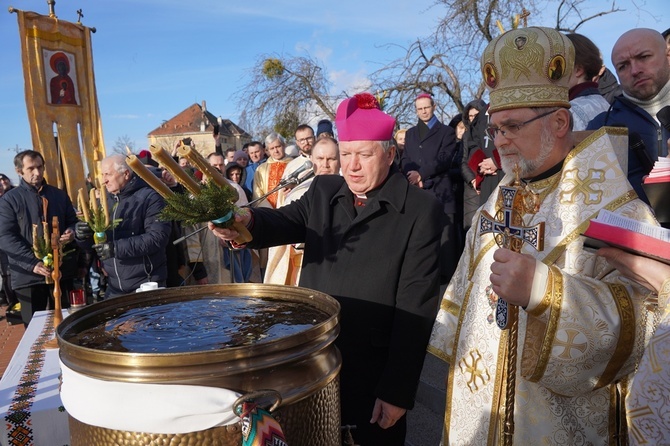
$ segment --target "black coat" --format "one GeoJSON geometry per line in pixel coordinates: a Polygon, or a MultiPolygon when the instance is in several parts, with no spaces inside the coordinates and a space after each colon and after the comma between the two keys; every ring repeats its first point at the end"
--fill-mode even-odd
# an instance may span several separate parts
{"type": "Polygon", "coordinates": [[[456,213],[456,202],[449,173],[456,148],[456,139],[454,129],[438,121],[421,139],[418,126],[411,127],[406,133],[405,147],[401,159],[401,171],[406,174],[413,170],[418,171],[423,181],[423,188],[431,192],[443,205],[443,213],[452,214],[456,213]]]}
{"type": "MultiPolygon", "coordinates": [[[[32,250],[33,224],[37,224],[39,237],[43,235],[42,228],[43,215],[42,206],[42,197],[47,200],[47,212],[46,219],[50,232],[53,217],[57,215],[59,223],[59,230],[61,234],[68,228],[74,230],[74,226],[78,220],[70,198],[64,191],[45,183],[39,190],[20,179],[19,186],[12,189],[3,195],[0,201],[0,245],[8,257],[12,289],[18,289],[45,283],[45,277],[33,273],[33,269],[41,259],[37,259],[32,250]]],[[[77,261],[75,253],[64,258],[61,267],[63,278],[72,278],[76,273],[77,261]]],[[[76,245],[69,245],[64,249],[69,250],[76,245]]]]}
{"type": "Polygon", "coordinates": [[[255,248],[305,242],[305,246],[300,285],[324,292],[336,298],[341,303],[341,332],[337,342],[343,357],[342,382],[343,423],[369,423],[374,397],[404,408],[412,408],[428,340],[438,305],[438,254],[441,230],[441,206],[431,194],[410,185],[398,170],[393,167],[389,178],[358,216],[354,208],[353,195],[342,177],[331,175],[317,176],[307,193],[299,200],[276,210],[261,208],[254,209],[253,241],[248,246],[255,248]],[[368,420],[351,419],[347,407],[361,403],[363,414],[368,420]]]}

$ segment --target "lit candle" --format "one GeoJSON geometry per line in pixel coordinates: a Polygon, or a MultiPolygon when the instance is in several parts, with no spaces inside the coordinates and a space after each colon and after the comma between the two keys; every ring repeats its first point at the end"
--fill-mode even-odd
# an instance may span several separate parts
{"type": "Polygon", "coordinates": [[[194,166],[198,169],[211,180],[215,182],[220,188],[230,188],[232,187],[221,173],[217,169],[210,165],[208,161],[197,151],[186,145],[183,145],[178,148],[178,156],[187,158],[191,163],[194,166]]]}
{"type": "Polygon", "coordinates": [[[174,195],[167,185],[158,178],[150,171],[144,165],[136,156],[131,154],[127,156],[126,161],[127,165],[141,178],[157,192],[165,198],[168,198],[174,195]]]}
{"type": "Polygon", "coordinates": [[[107,193],[106,187],[102,184],[102,177],[99,178],[100,184],[100,198],[101,206],[103,210],[105,219],[105,227],[109,227],[110,223],[110,218],[109,213],[107,193]]]}
{"type": "Polygon", "coordinates": [[[90,221],[90,213],[88,204],[86,201],[84,190],[85,189],[81,188],[78,191],[78,205],[83,216],[85,221],[88,222],[90,221]]]}
{"type": "Polygon", "coordinates": [[[162,147],[158,148],[152,145],[150,147],[150,151],[152,155],[152,158],[158,162],[174,176],[176,180],[187,188],[191,194],[198,195],[201,191],[199,184],[190,176],[179,165],[162,147]]]}
{"type": "Polygon", "coordinates": [[[90,207],[94,214],[93,218],[95,218],[97,214],[98,208],[98,202],[95,194],[96,190],[97,189],[91,189],[89,193],[90,203],[90,207]]]}

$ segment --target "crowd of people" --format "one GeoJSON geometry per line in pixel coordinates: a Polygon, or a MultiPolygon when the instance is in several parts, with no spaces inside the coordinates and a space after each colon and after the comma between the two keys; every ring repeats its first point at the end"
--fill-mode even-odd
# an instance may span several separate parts
{"type": "MultiPolygon", "coordinates": [[[[612,49],[612,63],[620,83],[613,82],[597,47],[585,35],[560,33],[550,28],[532,27],[509,31],[490,42],[480,60],[490,102],[474,99],[446,125],[436,117],[436,102],[429,92],[419,92],[414,102],[418,124],[398,130],[395,118],[383,112],[372,94],[357,94],[338,105],[335,123],[322,119],[315,130],[305,123],[294,130],[296,157],[287,156],[287,140],[276,132],[236,149],[212,151],[206,158],[238,193],[237,206],[251,209],[234,217],[254,236],[248,244],[236,244],[237,231],[212,225],[175,248],[172,241],[203,228],[159,220],[165,199],[132,171],[121,154],[102,159],[102,194],[108,194],[113,225],[102,241],[77,215],[67,193],[44,182],[44,159],[38,151],[23,151],[14,158],[20,184],[15,187],[0,173],[0,240],[4,300],[19,304],[24,324],[29,324],[33,312],[50,308],[50,287],[44,282],[51,269],[32,252],[34,237],[43,237],[57,215],[61,242],[71,247],[63,262],[61,285],[66,307],[68,290],[87,286],[96,300],[134,292],[144,281],[169,286],[258,281],[311,288],[333,295],[341,304],[341,332],[336,343],[342,354],[341,387],[342,425],[356,426],[352,433],[357,445],[405,445],[406,411],[412,409],[426,350],[450,363],[443,444],[496,444],[507,435],[517,444],[612,444],[628,435],[631,443],[657,442],[670,434],[670,421],[663,414],[670,384],[670,349],[655,349],[652,366],[646,348],[662,315],[656,338],[667,331],[667,303],[670,273],[666,265],[609,248],[598,251],[586,246],[580,233],[601,208],[658,225],[641,184],[658,158],[668,156],[670,125],[660,112],[670,105],[670,36],[650,29],[634,29],[623,34],[612,49]],[[542,226],[541,243],[497,246],[512,233],[542,226]],[[602,127],[627,127],[630,147],[622,156],[607,135],[622,132],[602,127]],[[523,215],[510,217],[509,193],[524,194],[523,215]],[[500,330],[495,322],[518,324],[518,345],[508,345],[509,330],[500,330]],[[632,407],[650,409],[632,416],[622,400],[627,397],[632,407]],[[647,381],[664,390],[661,398],[648,390],[647,381]],[[505,310],[511,306],[519,309],[516,323],[505,310]],[[104,287],[85,280],[99,274],[104,287]],[[514,427],[509,426],[507,411],[513,411],[514,427]],[[512,388],[513,404],[503,397],[512,388]]],[[[172,190],[184,188],[145,151],[138,156],[172,190]]],[[[182,157],[177,163],[199,181],[204,175],[182,157]]]]}

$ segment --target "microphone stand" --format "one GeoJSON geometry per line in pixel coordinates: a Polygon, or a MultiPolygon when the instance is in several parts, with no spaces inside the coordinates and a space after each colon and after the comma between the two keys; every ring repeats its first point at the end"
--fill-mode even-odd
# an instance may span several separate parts
{"type": "Polygon", "coordinates": [[[308,179],[315,174],[313,170],[306,174],[302,177],[291,177],[281,181],[276,187],[264,194],[264,195],[253,200],[247,204],[240,207],[254,207],[254,205],[262,201],[271,195],[279,190],[284,188],[292,184],[295,186],[308,179]]]}

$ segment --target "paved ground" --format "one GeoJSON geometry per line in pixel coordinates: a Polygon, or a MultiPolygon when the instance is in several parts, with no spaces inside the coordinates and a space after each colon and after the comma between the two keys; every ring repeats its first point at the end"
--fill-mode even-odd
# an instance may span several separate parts
{"type": "Polygon", "coordinates": [[[12,325],[8,324],[5,316],[7,308],[7,306],[0,306],[0,376],[2,375],[7,367],[16,348],[25,330],[23,324],[12,325]]]}
{"type": "Polygon", "coordinates": [[[444,407],[445,409],[445,387],[448,365],[431,354],[427,354],[424,365],[417,395],[415,408],[408,413],[408,435],[406,441],[406,446],[436,446],[440,444],[442,434],[444,407]]]}

